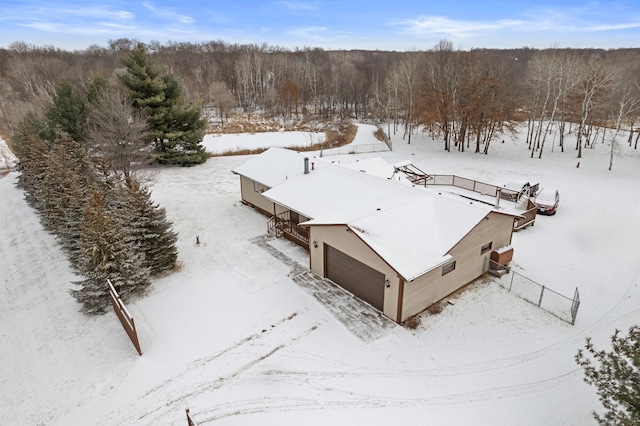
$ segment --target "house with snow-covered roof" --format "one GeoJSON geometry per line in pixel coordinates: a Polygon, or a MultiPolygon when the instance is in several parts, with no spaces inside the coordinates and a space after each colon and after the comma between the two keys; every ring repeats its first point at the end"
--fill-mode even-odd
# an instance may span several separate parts
{"type": "MultiPolygon", "coordinates": [[[[310,157],[286,149],[272,148],[232,170],[240,176],[242,201],[269,216],[269,230],[309,249],[310,269],[341,286],[397,322],[402,322],[482,275],[489,269],[491,254],[499,249],[503,260],[505,252],[512,253],[511,243],[514,215],[493,206],[444,192],[383,177],[388,173],[373,174],[358,166],[347,167],[319,158],[310,157]]],[[[378,164],[373,164],[376,170],[385,170],[378,164]]]]}

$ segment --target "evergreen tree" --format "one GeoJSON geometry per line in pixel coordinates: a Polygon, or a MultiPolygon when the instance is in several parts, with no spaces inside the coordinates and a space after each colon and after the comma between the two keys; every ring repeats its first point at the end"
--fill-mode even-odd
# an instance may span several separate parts
{"type": "Polygon", "coordinates": [[[103,93],[111,89],[111,85],[108,79],[103,76],[99,74],[94,74],[90,79],[88,83],[87,92],[87,99],[90,106],[94,104],[101,95],[103,93]]]}
{"type": "Polygon", "coordinates": [[[67,137],[63,137],[51,156],[52,162],[49,175],[48,190],[53,198],[50,202],[51,210],[42,214],[43,219],[51,222],[51,230],[58,238],[63,248],[66,252],[73,266],[76,266],[76,260],[79,253],[80,225],[83,215],[83,209],[97,183],[96,169],[81,144],[67,137]]]}
{"type": "Polygon", "coordinates": [[[87,108],[85,103],[79,93],[69,82],[63,81],[57,85],[53,98],[53,102],[46,114],[49,124],[50,133],[47,139],[54,142],[57,131],[61,131],[69,135],[74,140],[80,142],[86,140],[87,112],[87,108]]]}
{"type": "Polygon", "coordinates": [[[133,102],[133,106],[143,111],[148,118],[154,143],[154,153],[158,162],[162,164],[176,164],[188,166],[205,162],[207,158],[205,150],[201,143],[205,132],[206,122],[201,116],[201,108],[198,104],[187,101],[182,88],[176,77],[168,74],[162,75],[157,67],[151,60],[144,46],[141,42],[131,51],[129,56],[122,61],[127,68],[127,74],[120,75],[120,81],[130,92],[133,102]]]}
{"type": "Polygon", "coordinates": [[[149,267],[151,275],[156,275],[174,268],[177,260],[177,234],[173,231],[171,222],[167,219],[165,209],[152,202],[150,191],[135,178],[136,177],[127,178],[128,202],[128,209],[132,211],[134,219],[130,222],[141,250],[145,256],[145,265],[149,267]]]}
{"type": "Polygon", "coordinates": [[[593,412],[595,418],[601,425],[640,425],[640,326],[631,326],[628,336],[621,336],[618,329],[611,338],[612,346],[610,351],[596,350],[590,338],[587,338],[587,343],[584,350],[579,350],[575,360],[584,370],[584,381],[596,387],[601,402],[606,411],[603,415],[593,412]]]}
{"type": "Polygon", "coordinates": [[[16,151],[16,155],[19,160],[19,169],[21,172],[18,179],[18,186],[24,190],[26,200],[30,205],[38,210],[37,204],[41,197],[43,186],[46,182],[47,178],[47,169],[49,161],[49,151],[39,134],[43,131],[44,127],[42,121],[38,120],[36,116],[30,113],[26,115],[13,136],[12,141],[16,151]]]}
{"type": "Polygon", "coordinates": [[[140,294],[149,286],[149,269],[143,266],[143,254],[133,247],[125,231],[115,218],[113,213],[107,210],[103,196],[98,192],[94,192],[84,210],[81,224],[80,245],[80,255],[78,259],[79,272],[86,278],[76,283],[80,285],[80,289],[70,291],[73,295],[83,306],[83,311],[89,313],[102,313],[109,304],[108,289],[106,283],[106,278],[110,280],[122,298],[126,300],[133,295],[140,294]]]}
{"type": "Polygon", "coordinates": [[[127,68],[127,73],[119,75],[119,80],[129,91],[135,108],[142,110],[147,116],[150,124],[154,127],[163,120],[164,114],[165,85],[161,77],[159,67],[151,61],[144,44],[138,43],[135,48],[130,51],[129,56],[122,60],[123,65],[127,68]]]}
{"type": "Polygon", "coordinates": [[[205,162],[207,157],[204,147],[201,143],[205,134],[206,122],[201,116],[201,107],[194,103],[187,102],[181,86],[175,76],[165,75],[163,79],[165,86],[164,112],[166,111],[163,121],[156,126],[159,143],[156,149],[159,163],[164,164],[176,164],[188,166],[205,162]]]}

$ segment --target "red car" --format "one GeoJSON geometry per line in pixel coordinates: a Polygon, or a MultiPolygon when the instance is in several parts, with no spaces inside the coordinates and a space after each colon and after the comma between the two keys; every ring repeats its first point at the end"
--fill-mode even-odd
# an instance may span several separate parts
{"type": "Polygon", "coordinates": [[[544,188],[537,193],[534,203],[535,203],[539,214],[555,215],[557,211],[559,202],[559,194],[557,190],[552,188],[544,188]]]}

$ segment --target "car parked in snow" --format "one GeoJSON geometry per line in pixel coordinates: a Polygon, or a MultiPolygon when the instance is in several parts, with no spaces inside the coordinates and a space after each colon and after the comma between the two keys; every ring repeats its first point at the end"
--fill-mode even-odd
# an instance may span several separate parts
{"type": "Polygon", "coordinates": [[[557,211],[559,202],[559,193],[557,189],[551,188],[544,188],[537,193],[537,194],[534,202],[538,210],[539,214],[555,215],[557,211]]]}

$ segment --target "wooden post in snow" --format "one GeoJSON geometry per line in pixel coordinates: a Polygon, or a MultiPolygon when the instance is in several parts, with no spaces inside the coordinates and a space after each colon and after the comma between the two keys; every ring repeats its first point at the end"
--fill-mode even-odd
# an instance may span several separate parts
{"type": "Polygon", "coordinates": [[[124,304],[121,300],[116,290],[108,278],[107,283],[109,287],[109,293],[114,310],[122,325],[137,351],[139,355],[142,355],[138,337],[133,318],[129,313],[124,304]]]}

